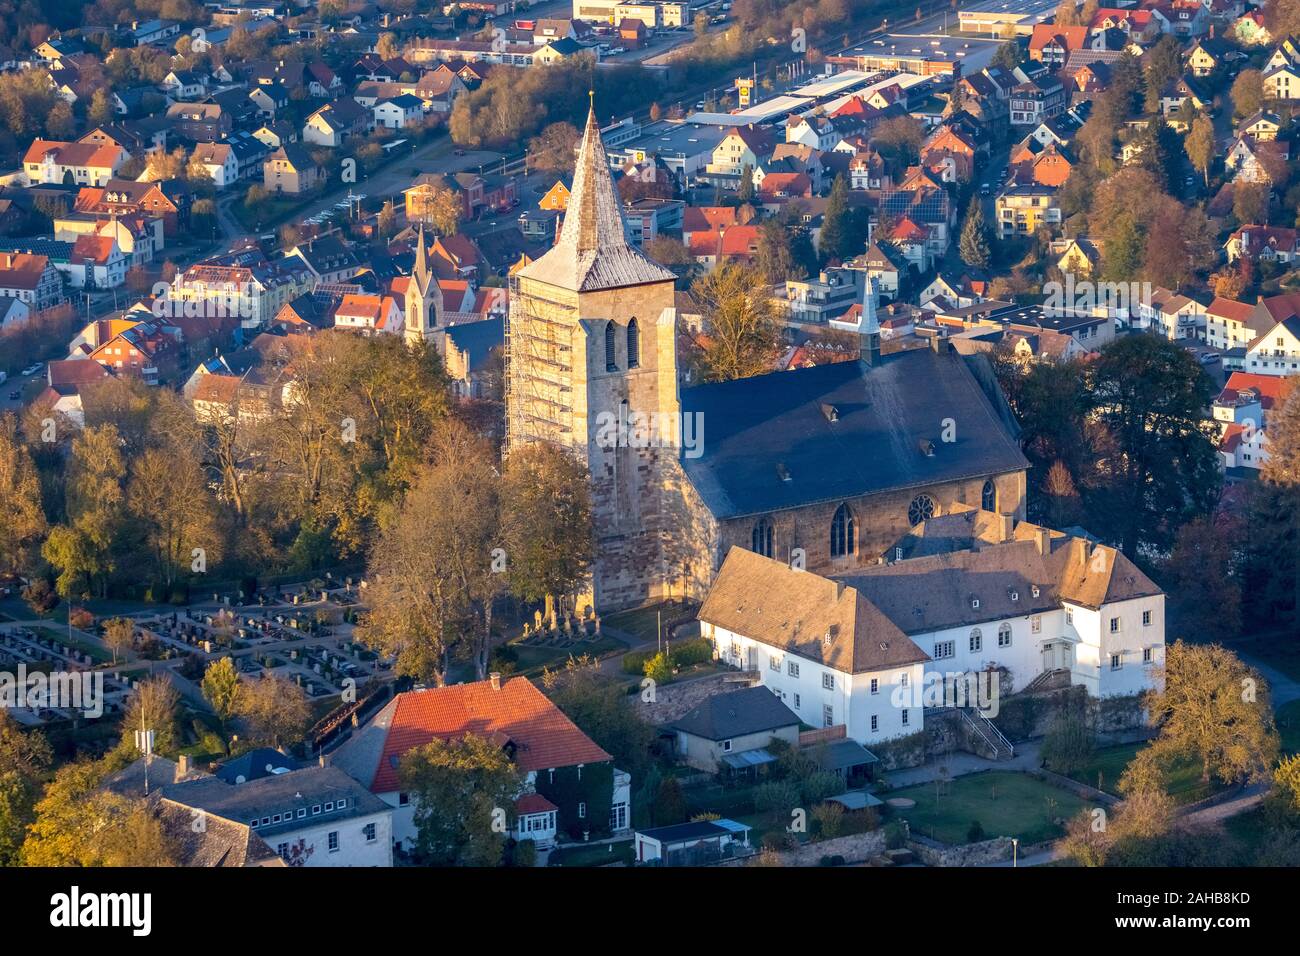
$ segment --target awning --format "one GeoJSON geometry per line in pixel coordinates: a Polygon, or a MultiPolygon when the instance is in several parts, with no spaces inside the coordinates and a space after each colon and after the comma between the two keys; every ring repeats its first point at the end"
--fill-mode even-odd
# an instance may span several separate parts
{"type": "Polygon", "coordinates": [[[752,750],[736,753],[728,753],[721,755],[722,762],[733,769],[738,770],[756,767],[773,762],[777,759],[765,749],[759,748],[752,750]]]}
{"type": "Polygon", "coordinates": [[[820,769],[829,771],[840,770],[879,762],[878,758],[856,741],[849,739],[841,739],[805,749],[818,762],[820,769]]]}
{"type": "Polygon", "coordinates": [[[827,798],[827,802],[834,802],[839,804],[847,810],[858,810],[882,805],[883,801],[864,790],[850,791],[833,797],[827,798]]]}

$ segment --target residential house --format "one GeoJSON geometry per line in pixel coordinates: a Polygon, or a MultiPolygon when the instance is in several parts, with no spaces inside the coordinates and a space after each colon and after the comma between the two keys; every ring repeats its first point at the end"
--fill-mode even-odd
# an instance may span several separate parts
{"type": "Polygon", "coordinates": [[[594,743],[527,678],[504,679],[494,672],[489,680],[404,692],[394,698],[334,752],[332,762],[393,808],[393,839],[408,848],[416,838],[414,796],[402,790],[398,770],[402,758],[411,750],[434,740],[457,741],[471,734],[485,738],[504,750],[523,778],[516,802],[512,835],[548,848],[562,834],[572,839],[626,832],[630,825],[630,777],[613,766],[612,757],[594,743]]]}
{"type": "Polygon", "coordinates": [[[373,114],[350,97],[343,97],[318,109],[307,118],[303,128],[302,141],[307,144],[331,147],[341,146],[349,137],[364,134],[373,123],[373,114]]]}
{"type": "Polygon", "coordinates": [[[112,178],[129,157],[126,151],[114,143],[74,143],[36,139],[29,147],[23,157],[23,173],[28,184],[41,183],[86,186],[100,186],[112,178]]]}
{"type": "Polygon", "coordinates": [[[200,143],[196,145],[191,156],[192,163],[205,169],[212,180],[214,186],[219,190],[234,184],[239,178],[238,164],[233,148],[227,143],[200,143]]]}
{"type": "Polygon", "coordinates": [[[780,740],[796,749],[799,745],[800,718],[768,688],[760,685],[710,695],[663,727],[673,735],[674,754],[682,763],[707,773],[725,773],[738,775],[775,762],[775,756],[767,749],[773,740],[780,740]]]}
{"type": "Polygon", "coordinates": [[[1057,226],[1061,221],[1061,212],[1057,200],[1055,187],[1034,184],[1017,184],[1006,187],[997,195],[995,203],[995,214],[999,238],[1008,238],[1014,236],[1033,236],[1040,228],[1057,226]]]}
{"type": "Polygon", "coordinates": [[[289,865],[311,867],[390,867],[393,861],[393,809],[338,768],[322,765],[264,775],[241,783],[229,783],[214,774],[161,786],[159,796],[164,804],[183,809],[192,821],[197,813],[214,826],[218,821],[247,827],[289,865]]]}
{"type": "Polygon", "coordinates": [[[51,308],[64,300],[62,281],[59,272],[47,256],[33,253],[0,251],[0,295],[15,298],[27,305],[31,310],[39,312],[51,308]]]}
{"type": "Polygon", "coordinates": [[[406,93],[376,103],[373,108],[375,126],[393,129],[403,129],[420,123],[424,115],[422,98],[406,93]]]}
{"type": "Polygon", "coordinates": [[[295,195],[311,191],[325,182],[325,171],[314,161],[306,150],[293,143],[284,143],[267,157],[263,166],[263,185],[269,192],[295,195]]]}

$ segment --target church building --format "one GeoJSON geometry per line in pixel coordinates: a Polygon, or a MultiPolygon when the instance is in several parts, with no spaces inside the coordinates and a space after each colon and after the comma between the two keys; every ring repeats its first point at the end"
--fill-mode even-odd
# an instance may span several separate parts
{"type": "Polygon", "coordinates": [[[841,573],[876,564],[886,548],[918,523],[962,505],[1025,518],[1025,461],[1011,417],[984,357],[960,357],[938,338],[933,347],[882,355],[870,287],[860,329],[862,359],[686,388],[678,371],[674,275],[630,244],[594,110],[588,116],[561,235],[551,250],[513,274],[506,338],[507,452],[540,440],[568,449],[590,472],[596,553],[591,600],[600,613],[669,598],[703,598],[730,547],[737,546],[818,573],[841,573]]]}

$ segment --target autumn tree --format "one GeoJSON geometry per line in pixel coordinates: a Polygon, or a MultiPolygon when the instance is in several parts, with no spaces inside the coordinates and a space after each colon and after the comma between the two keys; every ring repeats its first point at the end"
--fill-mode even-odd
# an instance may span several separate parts
{"type": "Polygon", "coordinates": [[[42,780],[52,762],[52,754],[45,736],[38,730],[26,730],[5,712],[0,709],[0,867],[17,865],[26,830],[34,818],[34,807],[40,792],[42,780]]]}
{"type": "Polygon", "coordinates": [[[306,694],[295,681],[267,672],[256,680],[243,681],[235,698],[236,712],[248,728],[250,740],[258,745],[279,748],[293,745],[300,741],[310,726],[311,710],[306,694]]]}
{"type": "Polygon", "coordinates": [[[143,680],[135,687],[127,701],[122,724],[122,735],[119,750],[134,757],[140,755],[136,745],[135,732],[141,730],[154,732],[153,752],[157,754],[173,754],[179,749],[181,742],[178,720],[180,696],[167,674],[160,674],[143,680]]]}
{"type": "Polygon", "coordinates": [[[563,175],[571,175],[574,170],[576,158],[576,150],[581,138],[580,132],[573,124],[563,121],[550,124],[528,142],[528,152],[529,162],[532,167],[546,172],[563,175]]]}
{"type": "Polygon", "coordinates": [[[0,420],[0,573],[32,573],[41,543],[47,534],[47,522],[43,508],[40,477],[28,449],[19,436],[15,415],[4,415],[0,420]]]}
{"type": "Polygon", "coordinates": [[[522,788],[522,776],[500,745],[472,733],[454,741],[436,740],[406,752],[398,766],[401,790],[409,795],[414,806],[415,853],[425,865],[499,866],[513,820],[513,802],[522,788]]]}
{"type": "Polygon", "coordinates": [[[770,371],[777,353],[780,337],[780,324],[767,287],[752,269],[733,263],[725,263],[692,283],[691,292],[705,317],[707,338],[701,362],[702,377],[707,381],[722,381],[746,377],[770,371]]]}
{"type": "Polygon", "coordinates": [[[1233,82],[1230,95],[1233,106],[1233,112],[1236,119],[1250,116],[1262,108],[1265,98],[1262,73],[1258,69],[1248,68],[1241,71],[1233,82]]]}
{"type": "Polygon", "coordinates": [[[1184,142],[1185,151],[1194,169],[1201,174],[1207,186],[1209,185],[1209,175],[1217,150],[1216,138],[1212,119],[1204,115],[1197,115],[1193,122],[1184,142]]]}
{"type": "Polygon", "coordinates": [[[113,655],[113,663],[117,664],[119,655],[133,647],[135,635],[135,623],[130,618],[122,617],[108,620],[103,623],[103,641],[113,655]]]}
{"type": "Polygon", "coordinates": [[[1268,686],[1263,677],[1221,645],[1189,644],[1180,640],[1167,647],[1162,677],[1145,699],[1153,722],[1160,730],[1159,736],[1133,760],[1121,781],[1121,788],[1130,791],[1154,789],[1172,764],[1179,759],[1193,760],[1200,766],[1202,782],[1213,778],[1230,785],[1266,779],[1276,760],[1280,744],[1274,726],[1268,686]]]}
{"type": "Polygon", "coordinates": [[[508,584],[513,595],[527,603],[546,602],[546,616],[553,621],[558,600],[577,591],[586,582],[594,556],[590,491],[586,467],[566,452],[548,444],[533,444],[512,451],[507,459],[501,486],[502,520],[501,535],[505,553],[508,584]]]}
{"type": "Polygon", "coordinates": [[[232,657],[224,656],[207,664],[201,684],[201,690],[204,698],[212,708],[222,729],[224,743],[227,729],[232,718],[238,714],[241,702],[242,683],[232,657]]]}

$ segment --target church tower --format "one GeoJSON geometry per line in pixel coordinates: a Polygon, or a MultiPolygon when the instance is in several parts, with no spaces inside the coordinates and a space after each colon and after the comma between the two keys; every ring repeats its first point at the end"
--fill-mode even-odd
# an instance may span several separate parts
{"type": "Polygon", "coordinates": [[[423,225],[420,225],[418,234],[415,260],[407,286],[404,301],[404,336],[408,346],[423,341],[432,341],[439,328],[439,318],[443,310],[443,302],[440,287],[428,264],[423,225]]]}
{"type": "Polygon", "coordinates": [[[677,425],[680,419],[677,388],[675,274],[650,260],[628,241],[619,197],[615,190],[593,105],[583,134],[568,208],[557,244],[514,274],[506,334],[507,453],[533,442],[548,442],[567,449],[589,468],[596,545],[591,596],[598,611],[633,606],[670,595],[683,573],[668,556],[671,525],[665,514],[665,490],[679,475],[677,425]]]}

